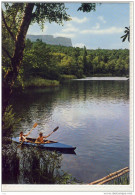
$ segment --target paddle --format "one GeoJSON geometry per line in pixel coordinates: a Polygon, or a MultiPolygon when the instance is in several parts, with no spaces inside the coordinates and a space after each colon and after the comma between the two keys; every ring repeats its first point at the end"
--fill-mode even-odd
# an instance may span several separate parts
{"type": "Polygon", "coordinates": [[[45,138],[50,137],[48,136],[52,135],[53,132],[54,134],[55,130],[56,132],[59,127],[56,127],[49,135],[45,136],[45,138]]]}
{"type": "Polygon", "coordinates": [[[56,129],[60,128],[58,126],[46,137],[48,137],[53,133],[56,131],[58,130],[56,129]]]}
{"type": "Polygon", "coordinates": [[[58,125],[52,132],[51,134],[56,131],[58,131],[56,130],[60,127],[58,125]]]}
{"type": "MultiPolygon", "coordinates": [[[[39,124],[35,123],[33,126],[33,127],[29,132],[27,135],[26,137],[25,135],[25,138],[29,135],[34,128],[39,124]]],[[[22,145],[24,141],[22,141],[22,142],[18,147],[22,145]]]]}

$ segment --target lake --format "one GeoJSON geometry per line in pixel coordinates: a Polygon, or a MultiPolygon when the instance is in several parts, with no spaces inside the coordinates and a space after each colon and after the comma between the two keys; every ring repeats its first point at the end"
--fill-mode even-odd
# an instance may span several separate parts
{"type": "MultiPolygon", "coordinates": [[[[49,162],[48,166],[52,164],[51,157],[53,160],[53,167],[55,162],[58,162],[58,158],[60,158],[59,169],[62,174],[62,171],[70,174],[80,182],[85,183],[89,183],[107,175],[112,172],[119,170],[129,165],[129,81],[125,78],[88,78],[84,79],[74,80],[66,82],[57,87],[40,89],[28,89],[21,93],[15,95],[12,100],[13,106],[18,118],[22,120],[17,124],[17,128],[12,136],[18,136],[20,131],[27,133],[33,126],[36,121],[39,125],[34,129],[30,135],[30,137],[37,137],[40,131],[45,135],[47,135],[58,125],[59,129],[51,135],[49,139],[71,145],[76,147],[75,154],[54,154],[53,152],[49,152],[50,157],[44,161],[49,162]]],[[[18,169],[20,171],[16,171],[16,180],[13,175],[9,180],[5,175],[4,178],[4,183],[33,183],[34,181],[32,175],[30,180],[31,171],[28,175],[24,169],[27,167],[28,171],[31,166],[36,166],[36,160],[39,165],[38,170],[42,172],[41,169],[47,165],[41,163],[42,159],[39,154],[40,152],[44,155],[49,155],[44,151],[36,150],[38,158],[34,161],[36,154],[33,158],[30,152],[31,148],[24,147],[21,149],[17,149],[18,169]]],[[[45,183],[46,180],[41,179],[38,183],[45,183]]],[[[4,162],[9,162],[6,158],[4,162]]]]}

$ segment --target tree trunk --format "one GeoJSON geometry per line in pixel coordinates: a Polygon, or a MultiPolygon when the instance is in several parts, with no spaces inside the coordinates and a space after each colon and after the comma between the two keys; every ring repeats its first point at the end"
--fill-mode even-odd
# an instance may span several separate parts
{"type": "Polygon", "coordinates": [[[34,3],[27,3],[25,9],[24,14],[24,18],[23,16],[22,22],[18,31],[18,32],[15,43],[15,48],[13,56],[11,60],[11,64],[12,70],[11,70],[7,73],[5,77],[3,77],[2,86],[2,117],[4,113],[6,109],[6,108],[8,105],[10,97],[12,93],[12,89],[15,81],[18,75],[20,67],[23,57],[23,53],[25,45],[25,39],[27,32],[28,29],[31,22],[32,16],[32,11],[34,7],[34,3]]]}

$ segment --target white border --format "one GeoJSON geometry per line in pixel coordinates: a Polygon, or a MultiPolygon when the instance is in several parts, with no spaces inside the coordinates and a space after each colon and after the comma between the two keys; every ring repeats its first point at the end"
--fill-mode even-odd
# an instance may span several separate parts
{"type": "Polygon", "coordinates": [[[83,185],[65,185],[67,184],[61,185],[42,185],[27,185],[21,184],[23,185],[2,185],[2,191],[5,192],[55,192],[61,192],[66,191],[71,192],[75,191],[73,192],[133,192],[133,187],[130,183],[130,185],[87,185],[89,184],[83,185]]]}

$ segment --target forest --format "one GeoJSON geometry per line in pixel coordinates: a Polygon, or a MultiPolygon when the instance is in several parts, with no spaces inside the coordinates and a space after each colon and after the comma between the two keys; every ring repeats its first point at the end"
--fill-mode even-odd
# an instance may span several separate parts
{"type": "Polygon", "coordinates": [[[31,42],[28,38],[26,41],[26,46],[24,52],[24,56],[21,69],[20,70],[18,78],[23,82],[30,80],[36,78],[61,81],[61,80],[71,78],[80,78],[90,76],[129,76],[129,50],[127,49],[112,50],[104,49],[88,50],[84,45],[84,48],[74,47],[69,47],[52,45],[48,45],[40,40],[35,41],[37,42],[31,42]]]}

